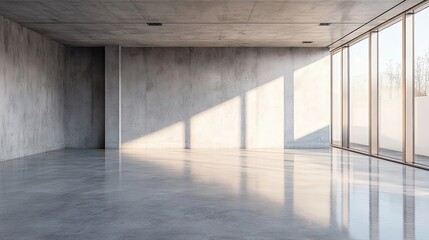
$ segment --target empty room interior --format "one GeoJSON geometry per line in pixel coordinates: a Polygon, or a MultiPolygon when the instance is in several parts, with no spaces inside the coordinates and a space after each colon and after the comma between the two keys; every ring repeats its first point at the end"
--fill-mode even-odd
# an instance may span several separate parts
{"type": "Polygon", "coordinates": [[[0,240],[89,240],[93,239],[204,240],[269,240],[280,239],[361,240],[429,239],[429,1],[411,0],[119,0],[0,0],[0,240]]]}

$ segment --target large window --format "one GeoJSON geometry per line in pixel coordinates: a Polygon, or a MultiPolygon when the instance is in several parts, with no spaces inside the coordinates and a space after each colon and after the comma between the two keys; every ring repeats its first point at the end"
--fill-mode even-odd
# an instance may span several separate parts
{"type": "Polygon", "coordinates": [[[417,164],[429,168],[429,30],[429,3],[423,2],[392,19],[374,28],[367,33],[339,47],[332,52],[332,121],[332,144],[394,161],[401,161],[408,164],[417,164]]]}
{"type": "Polygon", "coordinates": [[[350,110],[350,147],[356,149],[368,151],[369,143],[369,40],[366,38],[350,47],[350,71],[350,104],[349,102],[350,110]]]}
{"type": "Polygon", "coordinates": [[[331,128],[332,134],[331,139],[332,137],[332,144],[337,145],[341,145],[342,136],[341,132],[342,126],[341,122],[342,122],[341,112],[342,114],[341,106],[342,108],[341,99],[342,101],[341,95],[342,83],[341,85],[342,75],[342,69],[341,71],[342,62],[341,51],[332,55],[332,113],[332,124],[331,128]]]}
{"type": "Polygon", "coordinates": [[[414,65],[415,73],[415,135],[415,161],[424,164],[429,164],[429,33],[428,29],[429,23],[429,8],[427,8],[415,14],[414,26],[415,34],[414,46],[415,52],[415,67],[414,65]]]}
{"type": "Polygon", "coordinates": [[[398,22],[378,32],[379,34],[379,104],[379,154],[382,155],[398,159],[402,159],[402,22],[398,22]]]}

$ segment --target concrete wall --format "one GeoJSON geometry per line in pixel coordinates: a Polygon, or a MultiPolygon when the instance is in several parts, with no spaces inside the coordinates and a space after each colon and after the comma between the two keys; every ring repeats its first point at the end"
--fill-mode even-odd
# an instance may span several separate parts
{"type": "Polygon", "coordinates": [[[64,116],[64,48],[59,44],[43,37],[15,23],[0,16],[0,160],[4,160],[61,148],[65,147],[65,139],[63,122],[64,116]]]}
{"type": "Polygon", "coordinates": [[[122,48],[120,90],[121,141],[123,148],[300,148],[328,147],[329,139],[329,53],[327,49],[296,48],[122,48]]]}
{"type": "Polygon", "coordinates": [[[23,27],[7,19],[0,17],[0,161],[63,148],[104,148],[104,80],[104,48],[71,48],[63,46],[23,27]]]}
{"type": "Polygon", "coordinates": [[[121,116],[120,118],[121,110],[120,112],[121,104],[120,106],[121,98],[121,81],[120,77],[121,69],[121,46],[106,46],[105,49],[105,148],[110,149],[115,149],[120,148],[121,136],[121,116]]]}
{"type": "Polygon", "coordinates": [[[77,148],[121,147],[128,148],[307,148],[328,146],[329,104],[329,58],[327,49],[253,48],[122,48],[115,46],[103,48],[66,48],[4,18],[0,18],[0,161],[66,147],[77,148]]]}
{"type": "Polygon", "coordinates": [[[104,106],[105,98],[104,89],[105,85],[104,64],[104,48],[96,48],[66,47],[65,60],[66,67],[65,84],[65,116],[64,120],[65,134],[65,144],[66,148],[104,148],[104,138],[105,128],[104,121],[105,110],[104,106]]]}

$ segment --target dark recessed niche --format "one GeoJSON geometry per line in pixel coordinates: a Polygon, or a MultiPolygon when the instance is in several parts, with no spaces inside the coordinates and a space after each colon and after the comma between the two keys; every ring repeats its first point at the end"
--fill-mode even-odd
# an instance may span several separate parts
{"type": "Polygon", "coordinates": [[[146,24],[149,26],[161,26],[164,24],[156,22],[155,22],[151,22],[146,24]]]}

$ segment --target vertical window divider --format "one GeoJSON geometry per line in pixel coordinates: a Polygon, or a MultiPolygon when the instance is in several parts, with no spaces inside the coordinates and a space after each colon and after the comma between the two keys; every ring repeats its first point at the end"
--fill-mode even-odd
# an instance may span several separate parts
{"type": "Polygon", "coordinates": [[[330,102],[331,110],[330,108],[331,119],[330,136],[330,140],[331,146],[338,147],[343,147],[342,143],[343,143],[342,137],[343,137],[342,129],[343,123],[343,117],[342,113],[343,103],[343,83],[342,79],[343,71],[342,67],[343,55],[342,48],[330,53],[332,54],[330,58],[331,62],[331,97],[330,102]],[[338,127],[334,123],[334,118],[337,125],[338,123],[338,127]],[[335,92],[333,91],[335,87],[335,92]]]}
{"type": "Polygon", "coordinates": [[[404,14],[403,19],[403,80],[403,155],[404,153],[403,159],[405,163],[410,164],[414,164],[414,155],[415,151],[414,146],[414,123],[415,125],[414,116],[414,97],[415,93],[414,82],[414,14],[412,12],[404,14]]]}
{"type": "Polygon", "coordinates": [[[349,57],[349,47],[347,46],[342,48],[342,54],[342,96],[342,125],[343,129],[342,134],[342,147],[345,148],[349,148],[349,135],[350,130],[349,125],[350,113],[349,109],[350,97],[350,90],[349,57]]]}
{"type": "Polygon", "coordinates": [[[333,113],[334,103],[333,105],[334,99],[334,95],[333,88],[334,82],[333,84],[334,79],[333,74],[334,66],[333,68],[334,59],[334,55],[332,52],[330,55],[330,117],[331,115],[330,122],[330,144],[333,145],[334,145],[333,134],[333,120],[334,116],[333,113]]]}
{"type": "Polygon", "coordinates": [[[370,93],[370,115],[369,113],[370,119],[370,155],[378,155],[378,95],[378,83],[379,85],[378,76],[378,31],[371,31],[370,34],[370,60],[369,58],[370,66],[369,70],[370,78],[369,85],[370,93]]]}
{"type": "Polygon", "coordinates": [[[340,51],[341,57],[341,61],[340,66],[341,64],[340,70],[341,68],[340,91],[340,105],[341,113],[340,111],[341,119],[341,124],[340,122],[341,131],[340,129],[341,135],[340,147],[345,147],[344,142],[344,133],[343,135],[344,128],[343,124],[344,120],[343,108],[344,102],[344,90],[343,92],[344,87],[343,74],[344,74],[343,61],[344,55],[343,50],[344,52],[344,47],[342,47],[340,51]]]}

